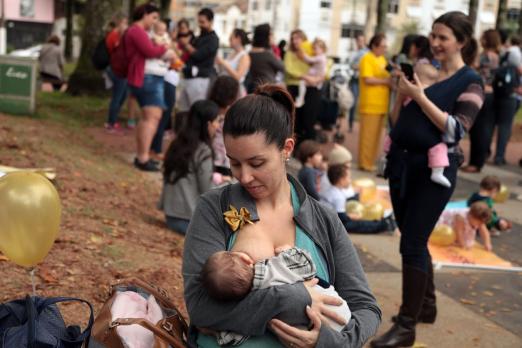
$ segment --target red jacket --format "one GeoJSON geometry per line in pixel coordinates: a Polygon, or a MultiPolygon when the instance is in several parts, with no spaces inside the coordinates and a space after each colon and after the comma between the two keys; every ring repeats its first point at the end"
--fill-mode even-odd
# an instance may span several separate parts
{"type": "Polygon", "coordinates": [[[145,60],[149,58],[159,58],[166,52],[166,48],[163,46],[155,46],[144,29],[137,25],[132,25],[126,32],[124,36],[126,56],[128,60],[128,68],[127,81],[129,85],[136,87],[142,87],[143,83],[145,66],[145,60]]]}

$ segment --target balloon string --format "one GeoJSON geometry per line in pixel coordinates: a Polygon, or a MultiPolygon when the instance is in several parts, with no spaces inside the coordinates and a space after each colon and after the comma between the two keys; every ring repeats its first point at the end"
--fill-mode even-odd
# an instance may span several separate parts
{"type": "Polygon", "coordinates": [[[32,268],[29,273],[30,273],[32,288],[33,297],[34,296],[36,296],[36,289],[35,278],[35,274],[36,268],[32,268]]]}

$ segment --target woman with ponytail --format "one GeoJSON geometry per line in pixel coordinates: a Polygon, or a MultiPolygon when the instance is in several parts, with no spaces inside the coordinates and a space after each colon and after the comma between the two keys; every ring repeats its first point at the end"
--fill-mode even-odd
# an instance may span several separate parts
{"type": "Polygon", "coordinates": [[[218,331],[231,331],[251,336],[241,347],[361,347],[378,329],[381,313],[369,288],[356,251],[336,213],[309,197],[299,181],[287,174],[285,164],[294,149],[294,129],[295,107],[292,98],[285,89],[272,85],[259,86],[256,92],[235,102],[226,113],[223,131],[226,151],[230,161],[232,174],[239,182],[201,195],[186,235],[183,260],[184,295],[190,319],[189,345],[201,347],[219,347],[214,333],[218,331]],[[216,252],[227,250],[247,252],[255,261],[273,257],[276,249],[283,246],[298,247],[308,252],[317,269],[317,279],[252,291],[243,300],[219,301],[212,298],[203,285],[200,274],[207,259],[216,252]],[[319,294],[313,287],[318,283],[324,287],[334,286],[353,312],[349,323],[335,313],[331,306],[341,306],[339,298],[319,294]],[[328,325],[330,321],[337,322],[341,328],[337,330],[328,325]]]}
{"type": "Polygon", "coordinates": [[[240,96],[244,96],[246,92],[244,84],[245,78],[248,73],[250,68],[251,60],[249,55],[245,48],[250,42],[248,35],[243,29],[235,28],[229,38],[229,43],[233,51],[225,60],[219,56],[216,57],[216,64],[222,67],[222,73],[231,76],[239,82],[240,86],[240,96]]]}
{"type": "Polygon", "coordinates": [[[433,323],[436,318],[435,289],[433,279],[433,266],[427,245],[430,235],[455,188],[458,167],[462,161],[462,153],[458,145],[460,140],[473,124],[484,100],[484,92],[481,78],[469,65],[473,64],[477,51],[477,44],[473,37],[473,27],[467,16],[460,12],[448,12],[435,20],[430,36],[430,43],[434,58],[440,62],[438,82],[425,89],[415,74],[415,82],[411,82],[402,74],[398,88],[398,102],[409,96],[412,101],[398,109],[392,116],[393,128],[391,132],[392,146],[388,155],[388,164],[385,173],[389,180],[390,192],[395,217],[401,233],[400,250],[402,258],[402,303],[398,315],[393,318],[394,326],[370,345],[375,348],[385,348],[412,346],[415,340],[416,322],[433,323]],[[444,176],[449,179],[451,186],[445,187],[430,180],[427,151],[432,146],[439,143],[442,138],[448,147],[449,164],[444,171],[444,176]]]}

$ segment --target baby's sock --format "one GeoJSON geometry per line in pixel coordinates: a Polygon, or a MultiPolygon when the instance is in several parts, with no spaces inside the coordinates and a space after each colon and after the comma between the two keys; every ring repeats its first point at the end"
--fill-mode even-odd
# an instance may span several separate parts
{"type": "Polygon", "coordinates": [[[295,101],[295,107],[298,108],[302,107],[304,105],[304,101],[306,92],[306,85],[304,81],[302,79],[299,83],[298,94],[295,101]]]}
{"type": "Polygon", "coordinates": [[[434,182],[446,187],[451,187],[451,184],[449,180],[443,175],[444,167],[436,167],[432,168],[431,180],[434,182]]]}

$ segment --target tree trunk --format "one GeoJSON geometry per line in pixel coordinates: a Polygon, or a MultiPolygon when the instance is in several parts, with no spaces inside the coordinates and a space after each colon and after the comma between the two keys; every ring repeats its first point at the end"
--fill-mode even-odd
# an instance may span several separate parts
{"type": "Polygon", "coordinates": [[[67,60],[71,60],[72,56],[73,44],[73,16],[74,0],[66,0],[65,3],[66,27],[65,34],[64,55],[67,60]]]}
{"type": "Polygon", "coordinates": [[[96,70],[91,61],[91,57],[99,40],[103,39],[105,25],[113,14],[121,7],[121,0],[90,0],[85,2],[84,14],[85,12],[85,21],[81,39],[82,45],[79,59],[75,70],[69,79],[67,92],[73,95],[88,94],[92,95],[104,93],[104,86],[102,76],[100,71],[96,70]]]}
{"type": "Polygon", "coordinates": [[[469,6],[468,15],[471,22],[473,28],[477,27],[476,26],[477,17],[478,5],[479,0],[470,0],[469,2],[469,6]]]}
{"type": "Polygon", "coordinates": [[[507,0],[499,0],[496,24],[496,29],[499,30],[501,29],[505,29],[507,25],[507,0]]]}
{"type": "Polygon", "coordinates": [[[377,22],[376,26],[375,33],[385,33],[386,29],[386,22],[388,10],[389,2],[389,0],[378,0],[377,13],[377,22]]]}
{"type": "Polygon", "coordinates": [[[170,17],[170,10],[171,0],[161,0],[160,3],[160,14],[162,19],[165,19],[170,17]]]}
{"type": "Polygon", "coordinates": [[[518,36],[521,37],[522,37],[522,7],[519,12],[518,30],[518,36]]]}
{"type": "Polygon", "coordinates": [[[129,22],[131,22],[132,21],[132,17],[134,10],[136,6],[136,0],[130,0],[128,1],[129,7],[129,14],[128,12],[129,22]]]}

